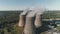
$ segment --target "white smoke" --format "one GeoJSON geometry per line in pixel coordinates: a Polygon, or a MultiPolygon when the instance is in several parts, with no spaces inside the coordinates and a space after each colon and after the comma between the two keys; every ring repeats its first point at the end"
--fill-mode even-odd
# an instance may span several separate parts
{"type": "Polygon", "coordinates": [[[23,12],[23,13],[20,14],[22,15],[26,15],[30,9],[28,8],[26,8],[23,12]]]}
{"type": "Polygon", "coordinates": [[[31,11],[27,16],[31,17],[36,15],[37,13],[39,15],[43,13],[46,9],[44,8],[35,7],[34,10],[31,11]]]}
{"type": "Polygon", "coordinates": [[[36,14],[42,14],[46,9],[45,8],[41,8],[40,6],[40,8],[38,7],[34,10],[38,13],[36,14]]]}
{"type": "Polygon", "coordinates": [[[37,11],[33,10],[26,16],[31,17],[35,16],[36,12],[37,11]]]}

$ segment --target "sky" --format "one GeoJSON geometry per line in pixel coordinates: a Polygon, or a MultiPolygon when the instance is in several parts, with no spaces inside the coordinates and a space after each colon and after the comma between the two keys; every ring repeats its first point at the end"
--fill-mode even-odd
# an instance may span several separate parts
{"type": "Polygon", "coordinates": [[[31,9],[35,7],[42,7],[47,9],[48,10],[60,10],[60,0],[0,0],[0,10],[23,10],[27,8],[30,8],[31,9]]]}

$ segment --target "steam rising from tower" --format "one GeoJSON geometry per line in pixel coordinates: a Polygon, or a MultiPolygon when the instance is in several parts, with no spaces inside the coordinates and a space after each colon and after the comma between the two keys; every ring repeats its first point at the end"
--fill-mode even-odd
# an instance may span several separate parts
{"type": "Polygon", "coordinates": [[[45,10],[46,9],[36,8],[35,9],[31,11],[27,10],[24,10],[24,12],[20,14],[19,20],[19,24],[17,24],[21,27],[24,27],[24,31],[22,32],[25,34],[36,34],[36,31],[35,26],[37,28],[41,26],[42,25],[41,22],[41,15],[45,10]]]}
{"type": "Polygon", "coordinates": [[[35,17],[35,13],[31,12],[26,16],[26,22],[24,30],[24,34],[36,34],[35,26],[34,25],[35,17]],[[32,15],[31,16],[31,14],[32,14],[32,15]]]}
{"type": "Polygon", "coordinates": [[[38,28],[42,25],[41,22],[41,14],[45,11],[42,9],[38,9],[34,11],[37,11],[35,20],[35,24],[34,22],[36,28],[38,28]]]}
{"type": "Polygon", "coordinates": [[[24,12],[20,14],[19,17],[19,25],[17,26],[21,27],[24,27],[25,26],[26,16],[30,11],[28,10],[30,9],[27,9],[23,11],[24,12]]]}

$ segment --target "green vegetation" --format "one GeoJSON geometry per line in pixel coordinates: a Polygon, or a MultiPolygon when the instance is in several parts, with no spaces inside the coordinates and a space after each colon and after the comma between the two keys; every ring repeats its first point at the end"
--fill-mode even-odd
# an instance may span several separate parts
{"type": "Polygon", "coordinates": [[[58,30],[60,31],[60,26],[56,27],[57,29],[58,30]]]}
{"type": "MultiPolygon", "coordinates": [[[[22,26],[21,28],[19,27],[18,27],[17,23],[18,25],[19,15],[21,12],[22,11],[0,11],[0,34],[21,34],[23,30],[22,26]]],[[[59,15],[60,11],[53,11],[49,12],[51,11],[47,11],[43,13],[42,16],[43,19],[48,18],[48,19],[51,18],[55,19],[56,18],[60,18],[60,13],[59,15]]],[[[43,24],[43,27],[39,28],[41,30],[36,30],[40,32],[38,32],[39,34],[42,30],[43,33],[46,33],[41,29],[44,29],[45,31],[50,28],[44,27],[46,24],[46,22],[44,26],[43,24]]],[[[60,30],[60,27],[57,27],[58,30],[60,30]]]]}
{"type": "Polygon", "coordinates": [[[49,19],[50,18],[55,19],[56,18],[60,18],[60,11],[45,11],[42,15],[43,20],[45,18],[49,19]]]}
{"type": "Polygon", "coordinates": [[[18,25],[19,13],[20,15],[21,11],[11,11],[13,12],[9,11],[0,11],[0,15],[1,13],[0,18],[0,34],[21,34],[23,30],[23,28],[18,27],[18,26],[17,23],[18,25]]]}

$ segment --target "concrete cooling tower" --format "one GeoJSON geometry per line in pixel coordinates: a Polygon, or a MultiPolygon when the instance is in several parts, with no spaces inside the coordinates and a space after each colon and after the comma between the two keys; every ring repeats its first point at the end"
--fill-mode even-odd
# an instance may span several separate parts
{"type": "Polygon", "coordinates": [[[22,11],[24,12],[20,14],[19,17],[19,22],[18,26],[20,27],[24,27],[25,26],[26,16],[30,11],[28,10],[26,11],[22,11]]]}
{"type": "Polygon", "coordinates": [[[19,25],[17,26],[21,27],[24,27],[25,23],[25,16],[27,15],[20,15],[19,20],[19,25]]]}
{"type": "Polygon", "coordinates": [[[36,34],[36,30],[34,24],[35,18],[35,14],[33,14],[31,15],[32,12],[26,16],[26,23],[24,28],[24,32],[23,30],[24,34],[36,34]]]}
{"type": "Polygon", "coordinates": [[[42,9],[38,9],[34,11],[38,12],[36,13],[35,22],[35,27],[38,28],[42,25],[41,22],[41,14],[45,11],[42,9]]]}
{"type": "Polygon", "coordinates": [[[34,22],[36,28],[39,28],[41,25],[41,15],[40,14],[36,14],[35,20],[35,24],[34,22]]]}

